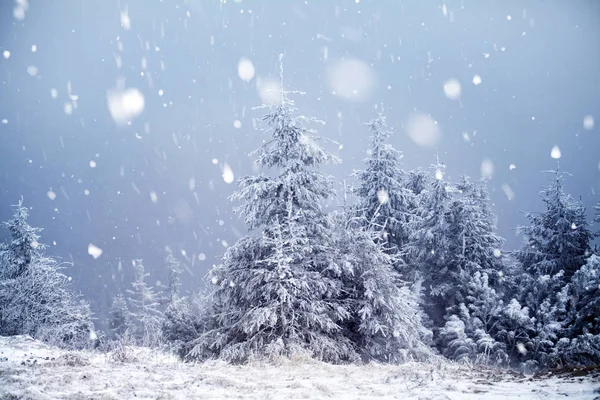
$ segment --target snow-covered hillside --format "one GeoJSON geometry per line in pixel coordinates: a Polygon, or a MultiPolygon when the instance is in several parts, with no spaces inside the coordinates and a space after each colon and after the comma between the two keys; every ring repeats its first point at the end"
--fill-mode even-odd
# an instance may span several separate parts
{"type": "Polygon", "coordinates": [[[600,399],[600,374],[598,370],[543,377],[480,370],[443,362],[437,365],[416,363],[400,365],[336,366],[308,360],[286,360],[270,365],[257,363],[245,366],[234,366],[214,361],[198,364],[183,364],[172,356],[140,348],[127,349],[106,355],[92,352],[69,352],[54,348],[24,336],[0,337],[0,399],[217,399],[240,398],[265,399],[414,399],[562,399],[566,397],[581,399],[600,399]]]}

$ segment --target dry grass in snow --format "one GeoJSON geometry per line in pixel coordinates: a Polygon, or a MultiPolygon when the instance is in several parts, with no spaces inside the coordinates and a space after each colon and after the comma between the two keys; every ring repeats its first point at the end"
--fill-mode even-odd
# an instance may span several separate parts
{"type": "Polygon", "coordinates": [[[231,399],[380,399],[563,399],[567,397],[582,399],[600,399],[600,373],[596,370],[551,375],[542,377],[520,375],[503,371],[484,371],[450,363],[429,364],[413,363],[396,366],[374,364],[365,366],[335,366],[309,360],[286,360],[273,364],[256,363],[243,366],[233,366],[217,361],[194,364],[182,363],[170,355],[141,348],[124,348],[109,354],[90,352],[69,352],[47,346],[28,337],[19,336],[10,338],[0,337],[0,399],[231,399]]]}

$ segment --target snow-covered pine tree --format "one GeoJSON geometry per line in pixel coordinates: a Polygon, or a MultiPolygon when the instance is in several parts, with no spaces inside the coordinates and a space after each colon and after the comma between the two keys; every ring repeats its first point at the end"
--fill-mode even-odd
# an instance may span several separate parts
{"type": "Polygon", "coordinates": [[[406,188],[410,190],[416,198],[414,198],[415,204],[413,204],[414,209],[419,207],[418,201],[420,197],[418,197],[430,184],[431,178],[431,174],[421,169],[417,169],[407,172],[405,178],[405,184],[406,188]]]}
{"type": "Polygon", "coordinates": [[[458,235],[459,252],[457,260],[461,266],[461,270],[471,277],[478,271],[484,272],[488,277],[492,286],[496,286],[502,279],[505,268],[503,264],[504,258],[501,251],[504,239],[496,233],[495,218],[490,207],[486,181],[480,181],[476,183],[471,182],[467,176],[463,174],[456,186],[460,194],[454,202],[455,223],[459,230],[458,235]]]}
{"type": "Polygon", "coordinates": [[[90,339],[94,338],[92,315],[88,304],[79,299],[78,295],[69,288],[69,278],[60,272],[60,266],[57,261],[43,254],[44,245],[39,242],[41,229],[32,227],[27,222],[28,212],[21,202],[15,208],[13,218],[5,224],[10,234],[9,241],[0,247],[0,334],[5,336],[26,334],[60,346],[71,348],[82,348],[91,344],[90,339]]]}
{"type": "Polygon", "coordinates": [[[116,340],[123,338],[132,328],[131,321],[131,317],[125,297],[121,294],[118,294],[113,300],[109,313],[109,319],[108,323],[109,329],[109,339],[116,340]]]}
{"type": "Polygon", "coordinates": [[[216,288],[213,296],[217,327],[200,336],[189,356],[200,357],[210,349],[226,360],[242,362],[253,356],[290,355],[299,352],[306,352],[316,358],[334,362],[353,358],[355,354],[351,341],[344,338],[339,323],[347,317],[347,311],[334,303],[340,288],[339,281],[329,276],[327,270],[331,257],[331,225],[320,204],[334,193],[332,180],[317,169],[323,164],[334,161],[334,157],[319,146],[314,131],[306,126],[315,119],[296,115],[294,103],[282,89],[280,102],[266,106],[270,110],[262,118],[271,137],[255,153],[257,167],[272,171],[272,175],[259,175],[243,177],[238,182],[239,190],[232,196],[233,200],[243,202],[236,211],[243,216],[250,233],[227,250],[220,264],[211,270],[210,275],[216,288]]]}
{"type": "Polygon", "coordinates": [[[444,343],[444,348],[441,349],[442,354],[451,360],[462,361],[468,360],[473,358],[476,351],[476,345],[473,340],[467,335],[465,323],[456,315],[451,315],[445,325],[440,329],[437,342],[444,343]]]}
{"type": "MultiPolygon", "coordinates": [[[[206,332],[216,327],[214,323],[215,319],[213,305],[207,293],[200,293],[190,297],[177,297],[174,301],[170,303],[165,312],[165,318],[162,327],[163,338],[180,357],[185,359],[194,347],[196,339],[206,332]]],[[[205,347],[204,353],[197,356],[197,358],[209,358],[215,355],[213,351],[205,347]]]]}
{"type": "Polygon", "coordinates": [[[551,184],[543,189],[540,193],[546,209],[540,213],[525,213],[526,218],[530,221],[528,225],[520,227],[519,231],[524,235],[525,242],[521,249],[515,253],[516,258],[521,262],[525,271],[533,276],[554,275],[563,270],[562,282],[567,283],[571,277],[585,262],[590,253],[590,241],[592,237],[586,217],[584,208],[580,201],[575,201],[563,191],[563,177],[557,168],[551,184]]]}
{"type": "Polygon", "coordinates": [[[163,318],[163,314],[160,310],[160,302],[157,294],[152,287],[146,283],[146,279],[149,275],[145,270],[142,260],[138,259],[133,262],[135,274],[135,278],[132,284],[132,288],[126,291],[131,295],[128,299],[131,306],[131,315],[135,325],[135,330],[134,335],[139,344],[148,347],[157,347],[161,342],[161,327],[163,318]]]}
{"type": "Polygon", "coordinates": [[[366,223],[378,227],[384,240],[388,243],[387,248],[397,252],[408,242],[408,225],[410,221],[414,203],[414,193],[404,185],[405,173],[400,166],[400,160],[403,156],[401,152],[393,148],[392,144],[386,143],[392,133],[386,122],[382,107],[378,108],[376,117],[366,124],[371,133],[371,146],[369,150],[369,155],[365,162],[367,166],[365,170],[355,172],[354,176],[359,180],[359,186],[354,190],[359,199],[357,206],[357,215],[361,216],[366,223]]]}
{"type": "Polygon", "coordinates": [[[444,326],[444,318],[447,306],[446,298],[454,292],[456,271],[452,271],[450,262],[454,260],[453,248],[456,229],[452,224],[452,191],[454,190],[444,178],[444,166],[438,162],[433,168],[435,178],[419,195],[417,199],[419,207],[416,211],[414,220],[409,224],[410,230],[409,241],[404,250],[411,261],[410,267],[422,282],[424,290],[422,302],[424,309],[436,327],[444,326]]]}
{"type": "Polygon", "coordinates": [[[503,344],[511,364],[517,366],[521,366],[529,360],[531,361],[531,354],[536,351],[537,345],[534,338],[535,334],[535,319],[530,315],[530,311],[527,307],[523,307],[517,299],[511,299],[505,307],[503,308],[496,327],[497,333],[494,338],[503,344]]]}
{"type": "Polygon", "coordinates": [[[0,269],[0,279],[9,279],[18,277],[26,271],[34,258],[41,256],[45,246],[39,242],[41,230],[43,229],[30,226],[27,222],[28,215],[28,211],[22,204],[22,199],[16,207],[12,219],[1,224],[8,230],[10,236],[10,240],[8,244],[4,243],[0,246],[0,260],[2,260],[2,269],[0,269]]]}
{"type": "Polygon", "coordinates": [[[420,318],[421,314],[418,304],[418,299],[401,279],[394,267],[395,255],[386,251],[384,242],[379,241],[379,230],[361,221],[362,217],[352,217],[352,213],[345,211],[335,211],[332,215],[334,223],[335,257],[330,270],[343,284],[337,302],[348,311],[349,317],[344,324],[345,335],[354,342],[355,347],[364,361],[396,362],[405,361],[409,358],[423,360],[431,354],[428,346],[424,345],[421,338],[430,334],[423,326],[420,318]]]}
{"type": "Polygon", "coordinates": [[[165,260],[166,265],[168,269],[168,284],[165,296],[165,300],[166,304],[170,304],[178,298],[180,297],[181,285],[181,274],[183,270],[180,262],[173,254],[171,249],[167,247],[166,252],[167,254],[165,260]]]}
{"type": "Polygon", "coordinates": [[[534,336],[532,338],[533,347],[528,355],[539,365],[544,367],[553,362],[554,346],[561,331],[561,323],[566,317],[568,307],[564,293],[571,278],[585,263],[591,251],[590,242],[592,237],[581,202],[575,201],[562,190],[563,176],[557,169],[551,184],[542,190],[541,195],[546,209],[540,213],[525,213],[530,224],[519,229],[524,235],[524,243],[521,249],[515,252],[515,256],[522,266],[522,271],[519,275],[519,300],[530,310],[531,316],[535,318],[534,336]]]}
{"type": "Polygon", "coordinates": [[[564,324],[564,337],[558,341],[556,352],[562,362],[571,365],[600,365],[600,256],[592,255],[585,264],[572,277],[569,293],[573,306],[569,313],[569,317],[564,324]]]}

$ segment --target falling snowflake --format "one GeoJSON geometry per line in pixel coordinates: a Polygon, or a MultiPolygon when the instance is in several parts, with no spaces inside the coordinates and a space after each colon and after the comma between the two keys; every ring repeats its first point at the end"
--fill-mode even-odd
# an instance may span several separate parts
{"type": "Polygon", "coordinates": [[[121,25],[123,28],[123,29],[128,30],[131,28],[131,23],[130,18],[128,14],[128,9],[124,9],[126,10],[121,11],[120,15],[120,19],[121,25]]]}
{"type": "Polygon", "coordinates": [[[332,63],[328,69],[327,81],[330,88],[336,96],[340,97],[346,100],[355,101],[362,101],[369,97],[375,83],[375,77],[370,67],[366,62],[356,59],[344,59],[332,63]]]}
{"type": "Polygon", "coordinates": [[[245,81],[249,81],[252,80],[255,74],[255,69],[253,64],[252,61],[247,58],[241,58],[238,63],[238,75],[241,79],[245,81]]]}
{"type": "Polygon", "coordinates": [[[409,136],[414,143],[420,146],[427,147],[435,146],[438,142],[440,137],[439,127],[436,122],[429,115],[419,113],[412,116],[407,122],[406,129],[409,136]]]}
{"type": "Polygon", "coordinates": [[[30,76],[36,76],[38,73],[38,68],[35,66],[31,65],[27,67],[27,71],[30,76]]]}
{"type": "Polygon", "coordinates": [[[552,148],[551,152],[551,156],[553,159],[557,159],[557,160],[561,158],[561,153],[560,148],[556,145],[552,148]]]}
{"type": "Polygon", "coordinates": [[[102,255],[103,251],[98,247],[90,243],[88,246],[88,254],[92,256],[95,259],[99,258],[102,255]]]}
{"type": "Polygon", "coordinates": [[[594,127],[594,120],[593,116],[589,115],[588,115],[584,117],[583,121],[583,125],[584,129],[588,130],[592,130],[594,127]]]}
{"type": "Polygon", "coordinates": [[[461,92],[461,85],[459,81],[455,79],[450,79],[444,83],[443,89],[446,96],[447,97],[452,100],[456,100],[460,98],[461,92]]]}
{"type": "Polygon", "coordinates": [[[491,179],[494,172],[494,166],[493,162],[489,159],[486,159],[482,161],[481,168],[481,176],[487,179],[491,179]]]}
{"type": "Polygon", "coordinates": [[[230,166],[226,163],[225,163],[223,167],[223,171],[222,176],[225,183],[230,184],[234,181],[234,174],[230,166]]]}
{"type": "Polygon", "coordinates": [[[112,90],[107,93],[107,100],[110,113],[114,121],[119,125],[123,125],[139,115],[143,112],[145,104],[145,99],[141,92],[135,88],[131,88],[122,91],[116,90],[112,90]]]}
{"type": "Polygon", "coordinates": [[[475,75],[472,80],[472,83],[477,86],[478,84],[479,86],[482,82],[482,78],[479,75],[475,75]]]}

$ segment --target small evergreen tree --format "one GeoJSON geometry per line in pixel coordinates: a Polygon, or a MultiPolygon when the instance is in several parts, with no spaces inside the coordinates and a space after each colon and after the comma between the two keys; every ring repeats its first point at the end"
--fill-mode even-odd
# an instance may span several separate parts
{"type": "Polygon", "coordinates": [[[439,163],[433,167],[435,178],[428,187],[421,192],[418,197],[419,207],[416,211],[415,218],[410,225],[409,241],[404,250],[411,261],[410,267],[422,282],[425,292],[422,300],[424,309],[436,327],[443,326],[447,305],[446,297],[451,295],[455,287],[456,280],[451,277],[457,274],[450,263],[453,259],[453,249],[455,229],[452,225],[452,193],[453,189],[443,177],[444,166],[439,163]]]}
{"type": "Polygon", "coordinates": [[[456,315],[452,315],[439,332],[439,341],[445,344],[442,353],[447,358],[458,361],[463,361],[472,358],[476,351],[476,345],[471,338],[467,335],[465,323],[456,315]]]}
{"type": "Polygon", "coordinates": [[[529,225],[520,227],[519,231],[525,236],[525,242],[522,248],[515,253],[517,260],[521,262],[525,271],[533,276],[556,275],[560,270],[564,271],[561,281],[566,284],[571,277],[585,262],[590,253],[590,241],[592,237],[586,218],[585,209],[580,201],[575,201],[568,195],[564,193],[562,186],[563,178],[558,169],[551,184],[540,193],[546,209],[540,213],[525,213],[526,217],[529,221],[529,225]]]}
{"type": "Polygon", "coordinates": [[[530,353],[536,351],[536,344],[534,339],[535,333],[535,318],[530,317],[530,312],[528,308],[523,306],[515,299],[511,299],[506,306],[502,310],[501,316],[498,320],[496,339],[504,344],[508,357],[512,364],[519,366],[526,362],[531,358],[530,353]]]}
{"type": "Polygon", "coordinates": [[[125,297],[121,294],[118,294],[113,300],[109,313],[109,333],[110,331],[109,339],[116,340],[123,338],[131,329],[131,317],[125,297]]]}
{"type": "Polygon", "coordinates": [[[553,183],[542,190],[541,196],[546,208],[540,214],[529,213],[525,214],[530,224],[520,228],[525,240],[522,248],[515,253],[516,259],[520,262],[522,270],[519,274],[518,296],[522,303],[529,309],[534,320],[534,331],[530,338],[531,348],[527,356],[538,366],[547,366],[555,363],[556,350],[554,346],[558,340],[562,327],[562,322],[567,317],[568,303],[566,295],[571,278],[584,264],[591,251],[590,242],[592,236],[587,223],[583,205],[564,193],[562,186],[563,178],[557,169],[554,173],[553,183]]]}
{"type": "Polygon", "coordinates": [[[361,184],[355,191],[359,199],[357,206],[357,213],[366,223],[376,226],[381,232],[383,240],[389,243],[387,247],[396,252],[400,250],[408,241],[408,225],[411,219],[411,215],[414,202],[414,193],[404,186],[405,173],[400,167],[400,160],[404,155],[385,142],[390,138],[391,132],[387,126],[386,119],[383,113],[383,109],[380,109],[376,118],[366,124],[371,132],[371,146],[368,157],[365,161],[368,167],[363,171],[357,171],[355,175],[361,184]]]}
{"type": "Polygon", "coordinates": [[[1,224],[8,230],[10,236],[10,240],[8,244],[3,243],[0,247],[0,260],[3,260],[3,267],[0,273],[4,279],[16,278],[26,272],[34,259],[41,257],[46,245],[39,243],[41,230],[43,229],[30,226],[27,222],[28,214],[28,210],[22,204],[21,200],[16,207],[12,219],[1,224]]]}
{"type": "Polygon", "coordinates": [[[600,365],[600,257],[592,255],[586,264],[573,275],[569,291],[572,307],[564,324],[563,337],[558,341],[556,352],[561,361],[570,365],[600,365]]]}
{"type": "Polygon", "coordinates": [[[173,302],[180,297],[181,285],[181,281],[180,277],[183,270],[181,266],[181,262],[174,256],[170,248],[166,248],[167,255],[165,260],[168,270],[168,283],[167,290],[165,298],[166,303],[169,304],[173,302]]]}
{"type": "MultiPolygon", "coordinates": [[[[190,298],[182,297],[177,297],[174,301],[170,303],[165,312],[165,318],[162,327],[162,333],[165,341],[170,344],[173,350],[183,359],[188,359],[191,351],[196,345],[196,340],[206,332],[215,328],[214,322],[215,318],[211,303],[207,295],[202,293],[190,298]]],[[[207,348],[203,348],[204,353],[191,358],[209,358],[215,355],[213,351],[207,348]]]]}
{"type": "Polygon", "coordinates": [[[0,335],[6,336],[26,334],[60,346],[71,348],[82,348],[91,344],[89,340],[94,338],[92,315],[88,304],[80,300],[76,294],[69,287],[69,279],[60,270],[59,264],[53,259],[43,254],[44,245],[39,243],[41,229],[31,227],[27,222],[28,212],[21,202],[15,208],[13,218],[5,224],[10,234],[9,242],[0,247],[0,335]]]}
{"type": "Polygon", "coordinates": [[[140,345],[151,347],[155,347],[159,345],[161,341],[161,328],[163,315],[159,307],[160,303],[157,294],[152,287],[146,283],[146,279],[149,275],[145,270],[142,259],[134,260],[135,279],[132,285],[132,289],[126,290],[130,295],[129,300],[131,307],[131,315],[136,323],[135,332],[135,337],[140,345]]]}
{"type": "Polygon", "coordinates": [[[348,319],[344,322],[345,336],[350,338],[364,361],[396,362],[405,361],[409,358],[423,360],[431,354],[421,339],[429,334],[424,328],[420,319],[420,312],[416,296],[409,290],[407,284],[401,281],[400,276],[394,269],[394,255],[385,251],[384,244],[378,241],[379,234],[358,218],[349,218],[348,212],[340,211],[333,214],[335,230],[335,257],[330,270],[343,283],[337,302],[348,311],[348,319]]]}

